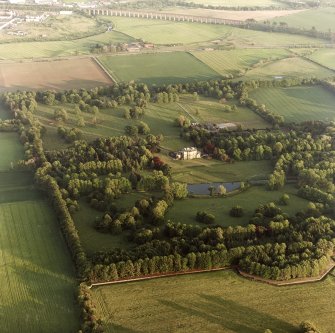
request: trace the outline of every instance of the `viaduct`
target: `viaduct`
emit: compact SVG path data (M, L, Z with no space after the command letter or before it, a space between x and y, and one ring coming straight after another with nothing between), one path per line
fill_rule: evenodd
M112 16L129 17L136 18L153 19L173 21L180 22L194 22L208 24L219 24L224 25L243 26L247 25L247 22L239 20L235 20L219 18L204 17L198 16L178 14L156 12L136 11L107 9L99 8L101 9L88 8L84 10L88 14L93 16L98 15Z

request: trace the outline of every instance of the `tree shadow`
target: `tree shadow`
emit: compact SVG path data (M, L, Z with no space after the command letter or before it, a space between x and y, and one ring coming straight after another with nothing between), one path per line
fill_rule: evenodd
M174 309L180 313L184 313L189 316L199 317L212 324L219 326L224 330L225 329L240 333L259 333L268 328L273 330L274 333L286 333L290 332L294 333L298 332L298 329L292 325L273 316L269 315L227 299L217 296L203 294L199 294L201 300L191 303L186 306L167 300L160 300L160 303L166 306Z

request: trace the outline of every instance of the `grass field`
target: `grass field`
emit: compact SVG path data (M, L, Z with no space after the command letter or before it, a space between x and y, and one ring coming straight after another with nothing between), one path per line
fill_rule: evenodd
M0 307L1 331L5 333L18 332L73 332L79 328L79 314L74 303L74 291L75 285L74 274L68 252L59 231L57 223L53 217L53 213L44 201L24 201L0 204L0 248L2 269L0 271L1 290ZM27 199L30 195L26 190Z
M335 98L332 93L318 86L306 87L276 88L265 88L255 90L250 93L250 97L256 99L259 103L264 104L273 112L283 115L286 122L299 122L311 120L318 120L331 121L335 120Z
M258 205L270 202L277 202L284 192L290 195L289 205L285 206L280 206L284 212L293 215L300 210L307 208L308 201L296 196L297 189L290 185L286 185L281 191L267 191L264 186L254 186L242 193L224 198L189 198L182 201L175 201L174 205L167 213L166 218L178 222L189 224L195 224L204 225L195 221L195 216L198 211L206 211L212 214L216 217L215 223L223 226L238 225L246 225L249 221ZM229 210L235 205L239 205L243 208L245 215L242 217L237 218L229 216ZM187 210L182 208L187 206Z
M112 80L108 77L92 58L83 58L81 59L74 59L54 61L36 62L10 63L0 63L0 84L1 90L15 90L52 89L59 90L77 88L91 88L103 85L112 84Z
M274 46L285 46L299 44L323 44L327 41L297 35L277 33L272 33L236 28L230 26L220 25L215 25L196 23L190 23L166 21L139 19L119 17L110 17L104 16L104 19L112 21L116 30L133 37L137 39L141 39L152 42L156 44L189 44L222 39L222 44L232 45L243 48L244 47L261 46L265 48L270 48Z
M0 51L0 59L22 59L43 58L89 54L92 46L96 45L97 43L106 45L113 43L120 43L133 41L132 37L123 34L115 31L107 32L90 37L82 38L76 40L66 41L57 41L35 42L22 42L1 44Z
M283 22L287 23L289 27L296 27L304 29L309 30L313 27L318 31L328 32L329 30L334 31L335 29L335 8L329 7L330 8L320 7L322 8L312 9L300 12L288 16L284 16L271 20L278 23Z
M267 64L263 66L252 69L245 74L245 79L273 79L277 77L285 78L306 77L310 77L325 78L333 76L334 72L318 65L312 62L299 57L293 57L280 60Z
M23 148L19 141L19 138L17 133L0 132L0 137L0 171L10 170L11 168L11 164L13 161L13 166L15 166L15 163L19 160L23 158Z
M117 332L128 333L151 333L155 332L170 333L218 332L223 333L261 333L270 328L273 333L297 333L300 322L307 320L313 321L322 333L333 333L335 310L333 303L335 295L335 278L331 275L321 282L287 287L276 287L261 283L253 282L239 276L231 270L218 272L206 273L120 284L96 288L92 289L98 311L102 316L105 322L106 332L111 333Z
M228 101L224 103L227 105L237 105L237 110L238 111L227 112L223 111L223 105L216 100L210 98L200 97L198 101L194 101L193 97L189 96L183 96L180 100L180 104L192 117L193 121L200 123L214 123L233 122L242 126L243 129L258 128L265 128L269 127L269 123L268 123L259 116L247 108L239 106L238 105L237 101Z
M209 67L188 53L180 52L175 52L173 53L165 53L147 54L123 56L101 56L99 59L106 69L119 81L129 81L133 80L150 84L154 84L158 85L191 81L200 80L207 80L221 77L220 75Z
M3 120L10 119L11 117L10 113L6 107L2 104L0 102L0 119Z
M238 75L244 75L247 70L253 67L262 65L266 62L284 58L290 55L290 52L284 49L234 49L236 50L222 51L200 51L192 52L193 55L213 69L217 72L223 75L231 74L235 76Z
M188 160L174 160L171 158L163 155L161 156L172 168L172 176L173 180L191 184L196 183L219 182L245 181L251 179L267 179L268 174L272 173L273 169L270 161L253 161L237 162L230 164L215 160L198 159Z
M319 49L307 56L312 60L315 61L320 64L327 67L332 69L335 70L335 49L329 48L331 49Z

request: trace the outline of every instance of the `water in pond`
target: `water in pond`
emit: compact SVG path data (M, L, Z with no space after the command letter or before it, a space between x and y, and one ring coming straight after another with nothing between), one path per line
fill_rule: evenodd
M210 195L210 191L209 189L210 187L214 187L217 193L218 186L222 185L226 188L227 192L230 192L240 188L240 182L236 182L222 183L216 182L214 183L209 183L189 184L187 187L188 191L190 194L203 195Z

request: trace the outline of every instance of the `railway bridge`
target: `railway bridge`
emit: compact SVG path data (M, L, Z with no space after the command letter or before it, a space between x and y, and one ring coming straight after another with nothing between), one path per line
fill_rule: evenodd
M153 19L170 21L183 22L192 22L208 24L219 24L224 25L243 26L247 25L247 22L239 20L233 20L229 19L208 17L189 15L169 13L141 11L127 10L121 10L98 8L88 8L84 10L88 14L94 16L98 15L111 16L127 17L134 18Z

